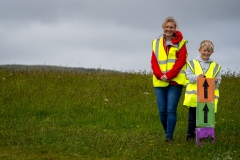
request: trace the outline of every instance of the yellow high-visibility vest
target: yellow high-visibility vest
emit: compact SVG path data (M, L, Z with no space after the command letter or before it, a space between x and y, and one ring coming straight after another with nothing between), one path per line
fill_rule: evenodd
M195 83L190 83L190 82L187 78L186 85L186 89L184 101L183 105L187 106L188 107L196 107L197 105L197 84ZM222 67L218 64L214 62L211 62L207 71L205 74L205 77L208 78L215 78L220 70L221 68ZM198 75L203 73L203 71L199 61L195 60L194 60L187 62L188 65L192 71L195 75ZM217 111L217 106L219 95L219 89L215 87L214 93L215 95L215 99L214 103L215 109L215 114Z
M152 45L152 50L153 50L158 61L159 66L163 74L164 73L165 73L172 69L177 59L176 53L180 50L182 46L188 42L187 40L182 40L177 44L172 45L169 51L168 56L165 51L163 42L163 38L160 38L158 39L153 40ZM174 81L181 85L185 85L186 83L186 65L184 65L181 70L177 77L174 78L170 81ZM157 79L155 75L153 75L153 86L156 87L165 87L169 85L169 83L161 80Z

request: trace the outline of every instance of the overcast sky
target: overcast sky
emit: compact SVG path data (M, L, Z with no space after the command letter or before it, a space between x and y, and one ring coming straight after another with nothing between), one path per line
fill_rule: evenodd
M138 71L151 71L151 44L153 39L163 33L161 26L165 18L172 15L177 21L179 26L179 30L183 33L184 39L188 40L187 48L189 56L188 61L199 55L198 49L201 41L207 39L211 40L215 46L215 50L211 58L221 65L224 70L240 71L240 52L238 39L240 34L238 30L240 26L240 0L143 0L0 0L0 65L7 64L48 65L91 68L111 69L123 71L127 71L131 70Z

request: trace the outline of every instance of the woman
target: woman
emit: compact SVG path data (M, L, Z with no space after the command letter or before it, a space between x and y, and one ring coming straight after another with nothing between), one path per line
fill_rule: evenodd
M153 40L152 45L152 55L151 62L153 74L153 84L156 96L159 114L162 125L166 134L165 142L173 142L173 136L176 124L177 118L177 108L178 104L182 91L182 89L186 82L186 73L185 75L186 70L187 52L186 45L187 41L183 39L182 33L177 29L177 24L176 20L172 17L167 17L163 23L162 26L164 34Z

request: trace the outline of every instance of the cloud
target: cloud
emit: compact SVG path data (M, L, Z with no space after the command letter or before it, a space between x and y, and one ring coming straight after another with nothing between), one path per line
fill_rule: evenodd
M151 45L151 41L163 32L161 26L164 19L168 16L174 16L178 22L179 28L188 42L187 47L189 55L189 60L199 55L198 48L201 41L205 39L211 40L215 46L215 51L212 58L223 66L224 70L228 68L235 70L238 65L239 56L237 47L238 37L237 27L240 23L238 16L240 12L238 8L240 1L236 0L232 0L227 2L223 0L215 0L209 1L205 0L199 1L184 0L180 2L176 0L168 1L158 1L156 0L144 1L133 0L129 1L125 0L117 1L105 0L99 1L91 0L87 1L79 0L38 0L34 1L30 0L10 0L12 1L3 0L0 6L0 38L1 57L0 64L40 64L57 65L77 67L97 68L100 66L107 69L128 70L145 70L150 71Z

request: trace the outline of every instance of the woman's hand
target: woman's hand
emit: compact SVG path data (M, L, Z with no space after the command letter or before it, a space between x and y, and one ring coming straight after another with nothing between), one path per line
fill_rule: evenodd
M162 81L169 82L168 77L165 75L164 75L160 78Z

